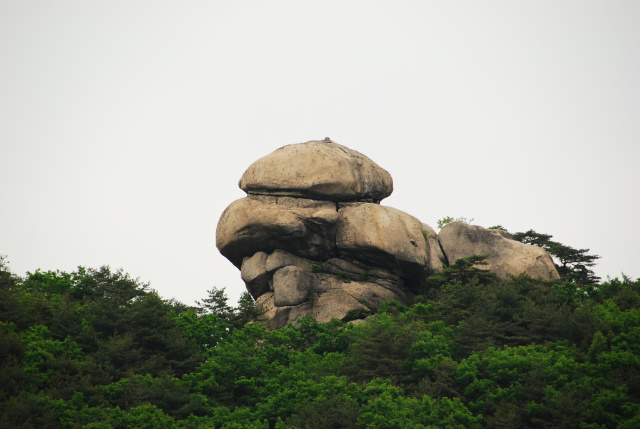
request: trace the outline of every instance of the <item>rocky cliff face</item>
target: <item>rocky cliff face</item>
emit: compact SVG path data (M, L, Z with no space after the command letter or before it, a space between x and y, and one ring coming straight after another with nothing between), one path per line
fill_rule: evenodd
M219 251L240 269L242 278L263 314L260 318L272 328L279 328L310 314L323 323L335 318L343 320L359 320L375 312L382 301L392 299L407 303L423 287L428 276L441 269L443 263L475 254L489 254L489 268L502 278L523 273L546 279L559 278L551 259L542 249L511 240L507 234L461 223L446 225L438 236L432 228L405 212L378 204L393 192L391 175L364 155L326 139L285 146L253 163L240 179L239 186L247 193L246 197L232 203L222 214L216 232L216 243Z

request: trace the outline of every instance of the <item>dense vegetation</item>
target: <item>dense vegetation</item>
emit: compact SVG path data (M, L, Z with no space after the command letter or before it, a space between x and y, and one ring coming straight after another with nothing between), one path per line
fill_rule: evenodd
M245 322L255 315L250 298L245 295L237 308L228 307L224 291L213 288L207 297L193 307L159 297L150 287L120 271L81 268L71 273L38 271L19 278L0 262L0 428L156 428L585 428L640 428L640 281L625 277L594 284L595 278L581 276L582 283L571 280L571 274L583 268L570 269L561 281L551 283L520 276L499 283L491 273L474 267L483 257L460 260L430 281L430 289L410 306L389 301L377 315L358 325L339 323L319 324L309 318L300 325L269 332L259 325Z

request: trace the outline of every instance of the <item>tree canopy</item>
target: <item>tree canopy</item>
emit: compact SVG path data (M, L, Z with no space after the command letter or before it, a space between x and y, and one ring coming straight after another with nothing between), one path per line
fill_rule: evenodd
M530 244L544 248L552 257L560 275L564 280L577 283L582 286L587 286L596 285L600 279L591 269L600 257L596 255L588 255L589 249L577 249L552 240L552 235L538 233L533 230L529 230L525 232L520 232L513 234L513 239L528 244Z
M272 331L249 321L256 315L251 296L245 295L236 307L229 305L224 289L214 287L193 306L161 298L150 286L117 269L79 267L75 272L39 271L16 277L0 260L0 428L79 428L96 429L137 428L272 428L576 428L591 429L640 427L640 281L625 277L596 283L594 277L571 277L596 259L572 263L588 250L573 250L575 255L564 260L570 272L557 282L547 282L521 276L502 281L480 267L484 256L461 259L430 280L428 289L409 306L393 301L385 302L377 314L358 324L337 321L321 324L308 317L299 324ZM562 255L549 236L529 231L518 238Z

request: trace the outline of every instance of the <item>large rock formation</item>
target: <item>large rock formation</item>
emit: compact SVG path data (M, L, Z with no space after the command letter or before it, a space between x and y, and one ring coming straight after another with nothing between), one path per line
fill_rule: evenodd
M262 314L261 319L273 328L279 328L310 314L323 323L335 318L343 320L361 319L376 311L382 301L393 299L406 303L423 288L427 277L456 259L474 254L488 254L489 267L501 278L522 273L546 279L559 278L551 259L542 249L516 242L500 232L458 223L446 226L438 236L432 228L400 210L380 205L380 201L391 194L393 187L391 175L364 155L326 139L285 146L253 163L238 182L248 196L232 203L221 216L216 233L216 243L219 251L241 270L241 276Z

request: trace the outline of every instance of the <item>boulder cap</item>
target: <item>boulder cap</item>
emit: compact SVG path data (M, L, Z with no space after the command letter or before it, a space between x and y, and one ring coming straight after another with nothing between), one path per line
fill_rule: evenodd
M356 201L379 202L393 192L393 181L389 173L363 154L327 139L317 140L283 146L251 164L239 181L239 187L247 193L297 197L336 201Z

